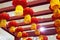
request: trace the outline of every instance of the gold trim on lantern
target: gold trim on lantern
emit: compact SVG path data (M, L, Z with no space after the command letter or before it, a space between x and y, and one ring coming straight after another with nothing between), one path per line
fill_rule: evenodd
M18 32L17 35L17 37L22 37L22 32Z
M55 9L60 7L60 0L51 0L50 3L52 9L55 10Z
M23 7L21 5L17 5L15 11L15 16L22 16L23 14Z
M60 27L60 19L56 19L58 20L55 20L55 25L56 27Z
M41 35L40 34L39 30L35 30L35 34L37 35Z
M4 19L0 21L0 27L6 28L7 20Z
M37 24L33 23L31 26L31 30L37 30Z
M31 16L29 14L25 16L24 19L24 23L28 24L31 23Z
M16 27L13 26L9 28L9 30L11 33L15 32Z
M39 40L43 40L43 35L40 35L39 38Z

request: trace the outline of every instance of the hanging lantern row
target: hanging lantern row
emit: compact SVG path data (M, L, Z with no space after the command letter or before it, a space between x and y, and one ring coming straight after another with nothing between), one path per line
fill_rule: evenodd
M13 0L12 3L15 8L15 16L24 16L24 23L27 24L31 23L32 24L30 29L33 30L35 30L35 34L38 35L40 35L40 31L39 33L38 28L39 26L36 24L38 23L38 19L36 17L32 17L34 13L34 12L31 8L27 7L27 0ZM5 12L1 14L0 15L0 27L7 28L9 29L9 32L14 33L16 33L16 36L20 38L21 37L23 37L23 40L33 40L30 38L26 39L27 36L28 38L29 34L26 32L23 31L25 30L21 27L19 26L18 28L18 23L15 21L11 21L7 24L7 19L8 21L10 18L10 16ZM42 38L38 40L45 40L46 37L44 36L39 37L41 36L38 37ZM9 25L7 26L5 25ZM47 40L47 39L46 38L46 40Z
M7 24L7 20L9 20L10 19L10 16L6 12L0 14L0 27L3 27L6 28L6 25L8 25L8 27L10 29L10 31L12 31L11 29L15 30L16 28L15 27L18 27L18 23L16 21L11 21ZM36 30L37 29L37 25L35 23L38 23L38 19L34 17L33 16L31 20L33 21L31 23L33 23L31 27L32 30ZM21 28L17 28L17 29L21 29ZM36 22L34 23L34 22ZM22 30L21 31L22 31Z
M51 0L50 3L50 10L54 11L53 12L52 20L53 19L54 20L54 24L57 35L56 38L59 40L60 40L60 0Z
M15 33L16 31L17 35L15 36L20 37L28 37L28 33L22 32L25 30L23 28L19 26L18 28L18 23L15 21L10 21L7 25L7 20L11 18L10 17L6 12L2 13L0 15L0 24L1 22L0 26L4 28L8 28L11 33ZM33 16L31 20L32 20L31 24L32 22L33 24L31 26L31 30L36 30L35 33L36 35L40 35L40 31L39 33L38 28L41 27L36 24L37 22L38 21L34 19L38 19L34 17ZM7 27L5 26L8 25ZM4 21L1 21L2 20ZM5 22L5 20L6 20L6 21ZM33 21L33 20L34 20L35 21Z

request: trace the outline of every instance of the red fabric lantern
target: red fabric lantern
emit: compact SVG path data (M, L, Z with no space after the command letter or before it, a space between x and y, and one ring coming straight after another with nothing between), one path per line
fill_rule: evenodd
M5 12L4 12L0 14L0 27L6 28L7 20L11 19L10 18L10 16Z
M28 7L24 9L24 15L23 13L24 16L29 14L30 15L32 16L34 13L34 11L30 8Z
M16 30L16 32L20 32L19 31L23 32L25 30L21 27L17 27Z
M43 40L48 40L48 37L46 36L45 35Z
M0 20L2 20L2 15L0 13Z
M31 23L38 23L38 18L34 17L31 18Z
M48 40L48 37L44 35L40 35L39 38L39 40Z
M8 23L8 27L9 27L13 26L18 27L18 23L15 21L11 21Z
M40 27L40 25L37 25L37 29L41 28Z
M32 38L27 38L27 40L32 40Z
M0 14L0 18L1 20L4 19L9 20L10 18L9 14L6 13L6 12L2 12L4 13Z
M57 34L56 39L60 39L60 35L58 35Z
M12 0L13 2L12 1L13 6L17 7L15 6L19 5L22 5L25 9L27 6L27 0Z
M24 32L22 32L22 37L28 37L28 33Z

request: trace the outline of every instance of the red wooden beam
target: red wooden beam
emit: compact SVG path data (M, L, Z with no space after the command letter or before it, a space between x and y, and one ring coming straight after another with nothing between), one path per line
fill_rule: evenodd
M30 7L36 6L39 5L48 3L48 1L46 0L35 0L37 1L28 2L27 6ZM12 11L16 8L13 6L9 6L11 7L2 8L0 9L0 13L3 12L7 12Z
M41 25L40 27L50 28L54 27L54 24L50 24L46 25ZM32 29L29 27L26 28L24 28L24 31L28 31Z
M51 29L47 30L43 32L41 32L41 35L55 35L56 33L55 29ZM34 31L32 32L26 32L28 33L30 37L36 37L38 35L35 35Z
M46 35L52 35L56 34L56 33L55 29L51 29L47 30L43 32L41 32L41 34ZM14 33L10 33L9 30L10 29L5 28L1 28L3 29L14 36L16 37L16 34ZM28 36L38 36L34 34L34 30L33 32L26 32L30 35ZM49 25L42 25L45 27L55 27L51 24ZM26 27L24 31L28 30L26 29Z
M38 23L50 22L53 21L52 18L42 18L44 19L39 19L39 22ZM17 24L20 26L29 25L31 24L26 24L23 22Z
M51 14L53 12L49 10L45 10L43 11L36 12L32 15L34 16L38 16L42 15ZM52 18L46 18L40 19L39 17L39 23L48 22L53 21ZM21 16L14 16L9 19L8 20L8 21L13 20L23 19L25 17ZM22 23L18 23L20 27L21 26L23 25L27 25L29 24L25 24L23 21Z
M52 11L48 10L44 10L42 11L36 12L32 15L35 16L39 16L48 14L52 14ZM23 16L14 16L9 19L8 20L8 21L13 20L23 19L25 17Z

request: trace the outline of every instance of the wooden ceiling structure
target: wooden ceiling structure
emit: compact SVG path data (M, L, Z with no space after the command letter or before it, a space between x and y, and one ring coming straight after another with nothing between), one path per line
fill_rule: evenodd
M49 1L45 0L35 0L37 1L28 2L27 6L30 7L36 6L40 5L49 4ZM51 12L48 8L48 10L39 11L34 13L33 15L35 16L39 16L43 15L52 14L52 10ZM15 7L13 6L9 6L11 7L0 8L0 13L5 12L7 12L14 11ZM47 35L55 35L56 33L55 29L50 29L48 30L47 30L44 32L40 34ZM40 19L39 17L39 23L52 22L53 21L52 18L46 18ZM14 17L10 17L10 19L7 20L9 21L14 20L23 19L25 17L23 16L13 16ZM20 40L20 38L17 38L15 34L9 32L8 29L2 28L3 29L14 36L15 36L15 40ZM43 25L44 27L49 28L53 28L55 26L52 24L48 24L50 25ZM28 33L30 37L33 36L33 37L37 35L34 34L34 30L33 32L28 32ZM0 0L0 3L8 2L12 0ZM17 23L20 25L18 26L29 25L31 24L25 24L23 22L21 23ZM24 28L25 30L24 31L30 30L29 27L28 28ZM32 34L31 35L31 33L32 33Z

